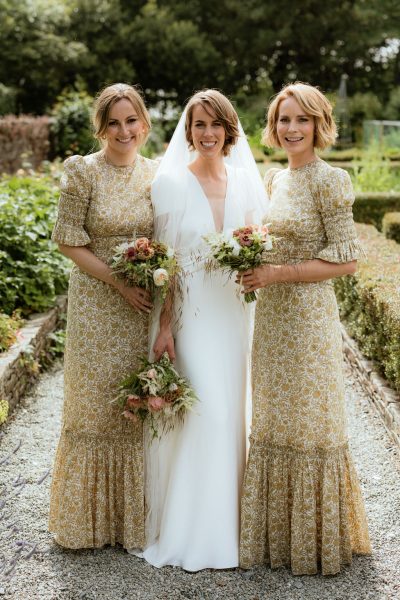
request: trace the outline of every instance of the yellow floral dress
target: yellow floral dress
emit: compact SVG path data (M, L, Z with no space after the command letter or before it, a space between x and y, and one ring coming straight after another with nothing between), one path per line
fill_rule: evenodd
M119 543L128 548L144 546L143 450L142 426L123 419L120 408L111 403L118 383L131 370L137 367L138 355L147 354L148 336L148 316L135 311L114 288L74 266L70 278L68 302L64 403L62 429L57 451L52 481L49 526L59 544L69 548L87 548ZM111 259L115 246L136 234L152 237L153 219L150 194L150 185L156 170L155 162L140 156L133 167L117 167L107 164L103 151L85 157L74 156L66 160L61 185L58 217L52 238L55 242L72 246L85 246L106 263Z
M256 310L253 350L253 418L249 458L246 471L242 501L240 563L243 568L265 563L275 567L290 565L294 574L315 574L320 567L324 575L339 573L342 564L351 563L352 553L368 554L371 550L364 507L358 480L349 451L346 433L342 344L337 304L331 280L315 283L290 283L274 284L261 290ZM276 239L270 261L275 264L292 264L316 258L335 263L343 263L359 258L362 251L357 240L352 214L353 193L348 173L318 159L298 169L271 170L265 175L270 204L265 220Z

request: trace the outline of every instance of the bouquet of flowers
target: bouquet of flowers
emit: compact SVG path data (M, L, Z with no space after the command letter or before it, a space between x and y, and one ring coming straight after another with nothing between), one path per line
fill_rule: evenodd
M153 297L157 289L161 289L161 297L165 300L169 287L170 281L180 272L180 268L175 257L174 252L171 248L161 242L151 241L145 237L141 237L129 242L125 242L117 246L111 264L111 268L114 274L118 277L124 279L126 284L130 286L138 286L150 291Z
M198 400L194 391L189 384L176 370L170 360L168 354L164 353L158 362L151 363L144 357L141 361L140 370L129 375L119 386L119 393L115 400L123 410L123 417L135 421L148 419L154 437L159 437L159 430L166 432L174 428L176 424L182 423L188 410L192 410L194 404Z
M222 233L214 233L203 237L211 249L209 257L206 264L206 268L210 271L219 268L227 271L231 274L236 271L240 272L260 266L265 260L265 253L272 249L272 238L269 234L267 225L250 225ZM251 302L256 300L256 292L244 293L245 302Z

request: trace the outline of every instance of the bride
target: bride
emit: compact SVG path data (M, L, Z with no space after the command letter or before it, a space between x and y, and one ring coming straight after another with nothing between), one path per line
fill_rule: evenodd
M199 399L194 411L188 414L182 428L175 429L159 441L148 442L146 461L147 547L142 555L153 566L174 565L192 571L208 568L222 569L236 567L238 563L240 493L245 465L246 449L246 394L249 357L250 315L251 309L240 300L234 280L219 272L205 273L203 259L208 249L202 236L214 232L222 232L259 221L266 200L262 182L236 113L230 101L218 91L210 89L196 93L188 102L152 185L152 199L155 216L155 238L174 247L186 276L183 296L176 295L173 310L164 310L153 327L154 354L156 359L166 350L174 360L181 374L189 379Z

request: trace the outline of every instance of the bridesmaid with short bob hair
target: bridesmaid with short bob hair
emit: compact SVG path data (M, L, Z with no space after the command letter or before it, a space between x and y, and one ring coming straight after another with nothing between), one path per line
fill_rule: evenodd
M285 86L270 104L263 140L266 145L285 149L289 164L287 169L270 169L264 178L270 203L265 219L275 240L273 251L268 253L270 264L243 273L245 291L260 290L256 311L252 364L253 396L253 418L250 449L242 500L240 564L245 569L261 563L276 567L288 565L296 575L316 573L320 568L325 576L338 573L343 565L351 562L353 553L367 554L371 551L363 501L358 480L349 450L346 430L342 343L338 309L331 279L353 273L363 252L358 241L352 215L354 195L347 171L332 167L318 157L314 151L332 145L337 135L330 102L316 87L302 83Z

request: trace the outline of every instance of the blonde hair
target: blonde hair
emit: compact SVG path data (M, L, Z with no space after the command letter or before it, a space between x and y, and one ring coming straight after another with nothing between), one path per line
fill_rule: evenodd
M323 149L335 143L337 135L337 130L335 122L332 115L332 105L326 97L318 88L302 82L294 82L296 83L286 85L274 98L268 107L267 118L267 123L262 136L262 143L267 146L272 147L281 147L277 133L277 123L279 115L279 106L282 101L292 97L296 100L304 112L314 118L315 131L314 132L314 147Z
M239 129L239 121L238 116L231 102L220 92L214 89L206 89L196 93L191 97L186 106L186 114L185 129L186 139L191 150L194 148L193 143L193 139L191 130L194 106L201 105L208 114L210 114L210 109L214 111L216 117L221 123L225 131L225 140L222 152L224 156L229 155L232 146L235 145L240 134Z
M146 132L140 141L140 145L145 144L151 129L151 120L142 97L135 87L122 83L117 83L106 87L100 91L95 100L93 116L94 135L101 143L107 129L109 120L109 116L112 106L120 100L124 98L130 101L139 118L142 122L145 128Z

